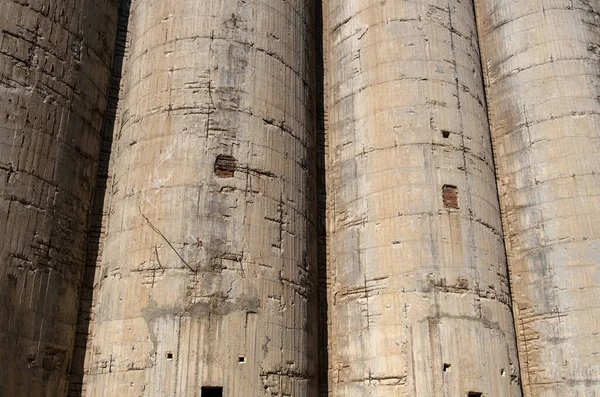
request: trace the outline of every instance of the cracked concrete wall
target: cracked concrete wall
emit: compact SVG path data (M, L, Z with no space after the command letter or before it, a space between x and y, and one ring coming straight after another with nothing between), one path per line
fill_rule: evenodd
M600 4L595 0L476 0L477 12L490 112L490 118L512 287L524 391L528 397L600 396L600 307L597 302L600 291L600 115Z
M472 1L400 1L328 0L325 6L326 32L329 41L328 66L329 139L328 214L331 227L330 246L330 390L332 396L466 396L470 392L491 396L520 396L519 372L505 256Z
M224 395L283 396L313 396L316 391L316 297L315 96L313 16L313 1L137 0L131 4L129 23L129 45L112 149L102 250L95 281L83 392L90 396L200 396L202 386L222 386Z
M0 363L0 396L62 396L66 394L68 365L71 359L85 249L87 220L96 173L103 113L105 106L117 13L117 1L75 0L41 1L0 0L0 226Z

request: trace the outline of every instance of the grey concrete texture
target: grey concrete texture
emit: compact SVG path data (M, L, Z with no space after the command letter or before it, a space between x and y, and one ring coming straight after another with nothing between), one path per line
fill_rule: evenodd
M476 31L474 10L470 1L397 1L328 0L324 7L328 65L328 190L330 317L330 391L332 396L521 396L521 391L508 279Z
M476 0L477 12L498 181L510 271L524 392L527 397L600 396L600 119L600 2L585 0Z
M110 161L101 257L97 265L83 384L83 396L194 396L202 394L202 387L223 387L226 395L281 396L314 396L316 371L315 102L313 1L197 1L137 0L130 7L128 44Z
M117 396L405 397L600 397L600 2L591 0L62 0L0 0L0 396L94 397Z
M67 372L73 349L80 285L85 254L86 228L92 190L95 180L101 128L112 55L117 14L116 1L84 0L27 1L0 0L0 295L0 396L65 396L68 382Z

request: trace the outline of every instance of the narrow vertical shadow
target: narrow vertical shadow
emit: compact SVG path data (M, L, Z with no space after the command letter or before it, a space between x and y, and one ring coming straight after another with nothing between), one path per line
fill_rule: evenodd
M84 367L93 300L93 290L96 266L101 256L101 246L103 231L104 204L109 181L109 167L118 102L124 62L127 45L127 34L130 9L132 0L121 0L119 5L117 29L111 76L107 96L107 103L102 130L102 137L98 168L92 206L89 217L89 224L86 255L80 294L80 299L73 356L70 366L70 377L67 397L81 397L84 391L83 381L84 373Z
M316 40L317 94L317 234L318 294L318 323L319 367L318 371L319 385L319 396L328 396L328 370L329 364L328 353L328 322L327 277L327 240L326 213L327 199L326 176L326 127L325 92L325 65L323 40L324 36L323 5L321 0L316 0L315 34Z

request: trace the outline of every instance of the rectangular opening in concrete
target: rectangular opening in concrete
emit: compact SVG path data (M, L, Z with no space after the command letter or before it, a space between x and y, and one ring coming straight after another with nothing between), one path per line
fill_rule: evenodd
M469 393L468 391L467 397L484 397L482 392L476 392L470 391Z
M223 387L217 386L202 386L201 389L201 397L222 397L223 395Z
M446 130L442 130L442 132L441 130L443 138L449 138L450 134L450 131Z
M442 189L443 203L444 207L452 209L459 209L458 198L458 190L456 186L452 185L444 185Z

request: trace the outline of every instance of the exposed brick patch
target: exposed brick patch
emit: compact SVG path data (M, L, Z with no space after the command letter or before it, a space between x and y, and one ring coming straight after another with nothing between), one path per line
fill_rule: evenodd
M459 209L458 198L458 190L456 186L450 185L444 185L442 189L443 203L445 208Z
M225 178L230 178L234 176L234 173L237 166L237 160L233 156L221 154L217 156L214 165L214 172L218 177Z

